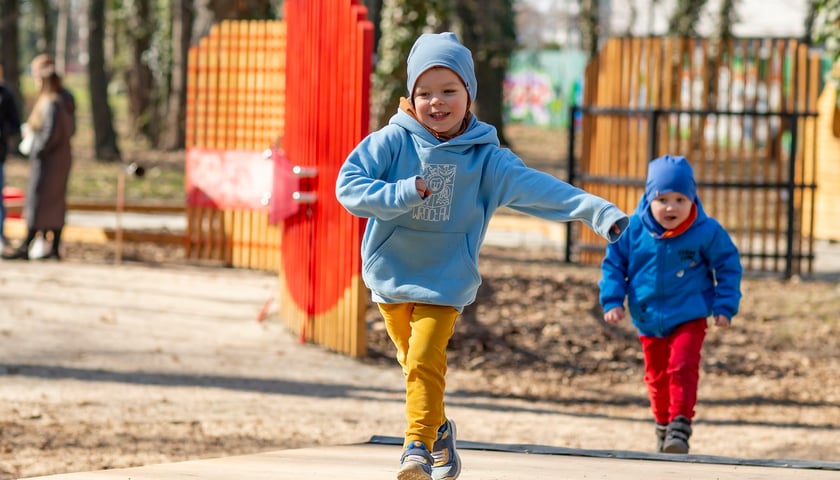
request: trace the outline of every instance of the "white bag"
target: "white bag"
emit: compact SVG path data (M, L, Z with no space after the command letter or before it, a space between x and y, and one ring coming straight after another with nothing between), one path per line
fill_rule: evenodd
M18 149L21 154L28 156L31 152L34 140L34 136L28 125L25 123L21 126L22 138L18 146Z

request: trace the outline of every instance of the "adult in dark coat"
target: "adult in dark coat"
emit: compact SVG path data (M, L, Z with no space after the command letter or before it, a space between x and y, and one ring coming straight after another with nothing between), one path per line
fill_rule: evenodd
M14 252L2 255L4 259L27 259L30 245L39 231L52 231L53 239L48 258L60 259L59 251L61 235L64 226L67 206L67 187L72 159L72 153L70 140L74 131L73 116L67 107L61 93L63 89L61 79L52 67L47 66L32 73L38 75L41 87L39 95L27 123L34 137L29 157L31 167L26 194L23 214L27 225L27 237Z

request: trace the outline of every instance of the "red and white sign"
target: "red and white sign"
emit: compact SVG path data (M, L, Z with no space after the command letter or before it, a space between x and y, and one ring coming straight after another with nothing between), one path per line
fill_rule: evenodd
M273 175L273 162L263 156L263 151L243 150L227 150L200 148L191 148L187 150L186 163L186 176L185 181L187 204L192 207L199 207L225 209L247 209L262 210L268 208L268 201L272 191Z

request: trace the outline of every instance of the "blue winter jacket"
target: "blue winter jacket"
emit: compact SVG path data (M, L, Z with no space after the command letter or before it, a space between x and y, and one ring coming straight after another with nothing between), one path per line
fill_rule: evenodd
M617 242L608 245L606 255L602 263L602 278L600 282L600 303L605 311L624 305L626 296L632 322L642 336L666 337L679 325L685 322L714 315L722 314L731 319L737 314L741 297L740 286L742 268L738 251L726 230L714 219L707 216L699 199L696 200L697 218L685 232L672 238L660 238L644 226L641 218L650 205L643 198L631 219L628 229Z
M399 110L385 127L367 136L349 155L339 172L336 187L337 199L351 214L368 219L362 242L363 278L376 303L412 302L452 306L460 310L474 301L481 280L478 268L479 250L487 232L489 221L498 208L505 206L548 220L565 221L580 220L612 242L621 235L611 232L612 225L618 224L623 232L629 222L627 215L610 202L572 186L549 174L528 167L509 150L500 148L495 128L472 117L465 132L447 141L438 140L408 113ZM424 177L433 194L423 199L415 189L415 178Z

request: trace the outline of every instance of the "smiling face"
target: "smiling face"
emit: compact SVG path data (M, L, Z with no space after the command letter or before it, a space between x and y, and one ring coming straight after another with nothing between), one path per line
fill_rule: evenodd
M458 132L466 115L469 98L468 93L460 77L451 70L444 67L433 67L420 75L415 85L412 98L417 116L422 123L436 132L443 135L452 135Z
M650 205L652 217L666 230L674 229L683 223L689 216L691 212L692 202L687 196L676 192L669 192L655 198Z

